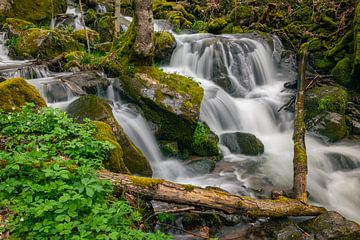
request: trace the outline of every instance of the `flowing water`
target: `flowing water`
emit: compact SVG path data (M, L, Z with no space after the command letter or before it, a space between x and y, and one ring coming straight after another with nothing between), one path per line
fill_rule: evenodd
M99 94L113 102L113 114L131 139L151 162L155 177L163 178L178 182L220 187L234 193L252 195L259 195L259 189L288 188L292 186L292 158L293 154L292 137L293 114L278 110L288 99L289 93L283 90L284 83L295 78L295 60L282 49L281 42L275 37L265 38L255 34L227 35L216 36L208 34L176 35L178 45L168 66L163 67L164 71L175 72L188 76L199 82L206 92L201 107L201 120L205 121L218 136L230 132L248 132L257 136L265 144L265 152L262 156L251 157L232 153L224 146L220 146L225 158L218 163L213 173L199 176L177 159L166 159L161 153L149 125L133 105L123 101L111 83L105 95L99 91ZM306 140L309 159L309 190L312 202L340 212L349 218L360 222L360 147L349 141L328 145L316 136L308 135ZM0 77L21 76L27 78L30 83L37 87L50 106L66 109L69 103L78 97L58 79L71 73L53 74L45 68L32 65L27 62L9 60L4 43L6 35L0 32L0 66L25 66L33 72L39 72L32 75L27 72L21 72L18 67L0 73ZM164 25L158 25L157 29L164 28Z

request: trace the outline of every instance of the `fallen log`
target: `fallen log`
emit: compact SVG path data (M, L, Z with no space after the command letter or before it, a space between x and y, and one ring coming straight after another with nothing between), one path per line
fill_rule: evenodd
M308 205L294 199L290 199L282 196L272 200L255 199L247 196L239 196L213 189L205 189L200 187L189 185L179 184L160 179L154 179L109 172L104 170L98 172L100 178L109 180L113 185L116 192L121 193L125 192L142 198L174 203L183 204L209 209L216 209L231 214L239 214L254 217L274 217L297 216L316 216L326 211L324 208Z
M293 134L294 150L293 165L294 169L293 186L293 191L296 199L306 204L307 202L307 193L306 189L307 185L307 175L308 171L307 162L307 158L305 140L305 134L306 130L305 121L305 92L306 88L305 79L305 75L308 51L308 45L304 44L301 53L299 64L299 72L298 77L297 92L295 104L294 133Z

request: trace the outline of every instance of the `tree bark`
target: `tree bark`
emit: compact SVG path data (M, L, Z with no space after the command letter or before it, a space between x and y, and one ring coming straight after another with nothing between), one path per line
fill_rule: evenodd
M305 134L306 130L304 118L304 112L305 88L305 71L308 52L307 45L305 45L301 52L299 65L299 69L297 89L297 93L295 105L294 134L293 132L294 151L293 164L294 170L293 187L293 191L296 199L306 204L307 202L307 193L306 189L307 181L307 174L308 170L307 165L307 158L305 140Z
M323 208L304 204L298 200L285 198L281 196L273 200L261 200L255 199L245 196L239 196L212 189L206 189L190 185L185 185L173 183L165 180L140 177L114 173L105 170L98 173L100 178L110 180L115 188L115 192L126 192L143 198L188 205L204 208L220 210L230 214L240 214L255 217L274 217L297 216L315 216L327 211Z
M119 38L120 37L121 29L121 0L117 0L114 2L115 6L115 18L114 27L115 27L114 31L115 37Z

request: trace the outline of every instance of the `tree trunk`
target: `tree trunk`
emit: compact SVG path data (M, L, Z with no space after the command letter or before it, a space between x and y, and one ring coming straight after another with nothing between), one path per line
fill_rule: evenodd
M119 38L120 37L121 29L121 0L116 0L114 4L115 4L115 21L114 23L115 27L114 31L115 37Z
M307 167L307 158L305 140L305 135L306 129L304 119L304 110L305 88L305 73L306 63L308 52L307 45L305 45L302 51L300 56L298 80L297 89L297 93L295 105L294 134L293 132L294 151L293 164L294 168L293 189L294 194L296 199L306 204L307 202L307 193L306 189L308 168Z
M240 214L255 217L274 217L297 216L314 216L327 211L323 208L304 204L298 200L282 197L272 200L261 200L255 199L245 196L239 196L212 189L206 189L190 185L182 185L159 179L154 179L127 175L109 172L104 170L99 172L100 179L107 179L111 181L117 192L124 192L143 197L143 198L188 205L210 209L220 210L232 214Z

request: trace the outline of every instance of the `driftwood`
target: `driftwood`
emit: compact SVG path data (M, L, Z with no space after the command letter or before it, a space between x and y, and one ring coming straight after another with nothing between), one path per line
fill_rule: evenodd
M293 135L294 149L293 165L294 169L293 186L293 191L296 199L304 203L307 203L307 190L306 192L307 174L308 170L307 165L307 158L305 142L305 134L306 130L304 118L305 116L304 104L305 100L305 92L306 88L305 77L306 64L308 52L307 46L305 46L300 57L298 78L297 93L295 104L295 108L294 131Z
M272 200L255 199L250 197L233 195L228 193L212 189L206 189L190 185L178 184L159 179L154 179L109 172L105 170L98 173L100 178L110 180L114 187L116 192L121 193L129 193L143 198L188 205L208 209L213 209L223 211L230 214L240 214L255 217L273 217L296 216L315 216L325 212L324 208L308 205L294 199L290 199L282 196Z

